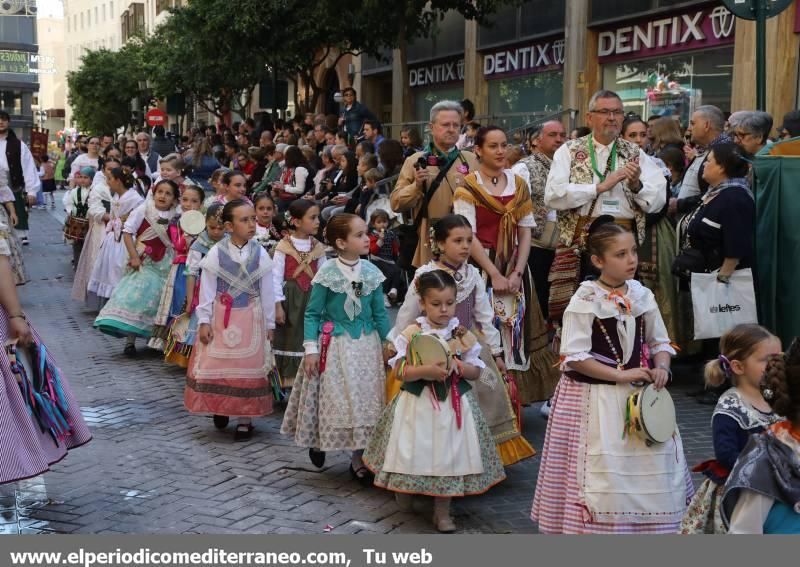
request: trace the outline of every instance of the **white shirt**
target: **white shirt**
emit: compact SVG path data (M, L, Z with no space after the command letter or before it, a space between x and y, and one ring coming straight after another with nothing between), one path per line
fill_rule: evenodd
M274 298L275 302L283 301L286 299L283 290L285 281L284 276L286 254L277 249L272 258L273 262L272 275L273 280ZM304 239L300 239L290 236L291 240L296 249L300 252L311 252L311 238ZM317 271L324 263L327 257L323 256L317 260Z
M36 196L38 192L40 184L34 159L29 149L25 143L21 141L21 163L25 187L25 191L27 195ZM10 170L6 155L7 141L7 137L5 136L0 139L0 188L10 187Z
M131 234L135 236L145 219L146 207L146 202L144 202L130 213L127 220L124 224L123 231L125 233ZM169 219L174 215L174 211L171 209L164 211L158 211L158 217Z
M72 162L69 175L67 180L72 180L75 174L79 172L84 167L92 167L97 171L99 163L98 158L90 158L88 153L84 153L77 156Z
M305 193L307 180L309 176L309 172L307 168L301 166L294 169L293 176L295 185L285 185L283 190L289 193L297 195L301 195Z
M196 311L199 324L211 322L213 304L216 298L217 286L217 277L205 272L201 274L198 305ZM275 301L273 293L273 282L268 270L260 279L260 299L266 330L275 329ZM219 263L219 245L211 248L205 259L209 262ZM240 248L232 245L227 248L229 252L238 253L240 261L246 260L247 246ZM269 256L263 248L259 247L259 265L270 261Z
M592 184L570 183L571 153L566 143L556 151L545 188L545 205L557 210L579 209L579 215L589 216L592 202L598 197L597 188L600 178L594 172ZM666 180L656 163L640 149L639 151L639 165L641 169L640 180L643 186L639 192L632 194L633 200L645 213L656 213L664 207L666 200ZM633 219L635 215L625 194L622 181L608 191L601 194L591 216L608 214L620 219ZM610 154L611 146L605 146L594 140L598 170L604 168Z
M476 210L474 204L459 199L454 201L453 205L454 213L462 215L469 220L475 234L477 231ZM507 179L506 186L503 192L500 196L503 197L514 195L516 188L515 175L512 171L507 169L504 173ZM532 212L520 219L517 225L520 228L532 228L537 227ZM476 170L475 174L477 181L481 187L487 194L491 194L486 188L480 175Z
M510 169L511 172L525 180L527 186L530 192L530 173L526 164L521 160L515 163Z

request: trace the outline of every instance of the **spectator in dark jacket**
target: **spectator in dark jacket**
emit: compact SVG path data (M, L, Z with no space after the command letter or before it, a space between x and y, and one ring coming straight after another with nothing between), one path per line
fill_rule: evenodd
M342 92L344 107L339 119L339 126L343 127L350 139L350 143L361 135L363 124L365 120L376 120L375 115L365 106L356 100L356 91L351 87L347 87Z
M151 150L161 156L165 156L175 152L176 151L176 147L173 141L167 138L165 134L165 127L158 125L153 128L153 138L151 144Z

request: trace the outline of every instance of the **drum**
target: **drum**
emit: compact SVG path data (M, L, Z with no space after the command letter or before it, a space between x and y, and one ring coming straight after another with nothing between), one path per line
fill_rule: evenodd
M79 241L84 240L89 228L89 223L88 219L79 217L72 215L68 215L65 222L63 232L64 238L68 240Z
M666 441L671 438L676 429L676 415L674 403L668 391L664 387L659 391L651 384L630 394L626 403L625 429L627 434L635 435L644 441L648 446Z
M197 236L204 230L206 225L205 220L205 216L199 211L187 211L182 213L179 222L181 229L187 234L193 236Z
M448 343L442 338L434 334L420 333L413 336L410 343L409 350L410 355L408 362L412 366L435 365L441 363L445 363L445 370L449 372L452 367L452 355Z

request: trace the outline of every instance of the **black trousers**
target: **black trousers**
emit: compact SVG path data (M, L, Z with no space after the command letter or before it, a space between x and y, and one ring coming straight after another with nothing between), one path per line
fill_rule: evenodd
M393 288L397 291L399 297L403 286L402 271L401 269L397 264L378 260L373 260L374 265L378 267L386 278L383 284L384 293L389 293Z
M550 284L548 280L551 267L555 257L555 251L547 249L535 247L531 247L530 253L528 259L528 265L531 272L536 293L543 314L546 318L549 311L549 302Z

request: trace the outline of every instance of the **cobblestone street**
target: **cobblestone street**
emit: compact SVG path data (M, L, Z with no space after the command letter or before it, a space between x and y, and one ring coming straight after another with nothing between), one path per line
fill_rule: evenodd
M69 298L72 280L71 248L62 243L60 222L48 211L32 211L31 245L24 250L32 282L20 289L23 305L68 378L94 435L93 442L76 450L44 476L0 488L0 531L7 533L336 533L430 533L430 503L425 501L419 515L399 512L390 493L357 484L348 474L348 454L330 454L324 469L318 470L308 461L307 452L279 434L282 413L255 420L256 430L251 441L234 444L231 431L216 431L210 418L190 415L183 407L184 371L163 364L160 353L146 350L139 340L140 356L135 360L122 356L123 342L92 330L93 314ZM508 479L485 495L456 502L454 513L460 531L475 533L535 533L537 527L528 519L540 461L538 456L507 469ZM685 394L698 380L683 373L672 388L689 466L711 457L710 424L711 407L699 405ZM539 451L547 424L535 406L527 408L524 423L525 435Z

